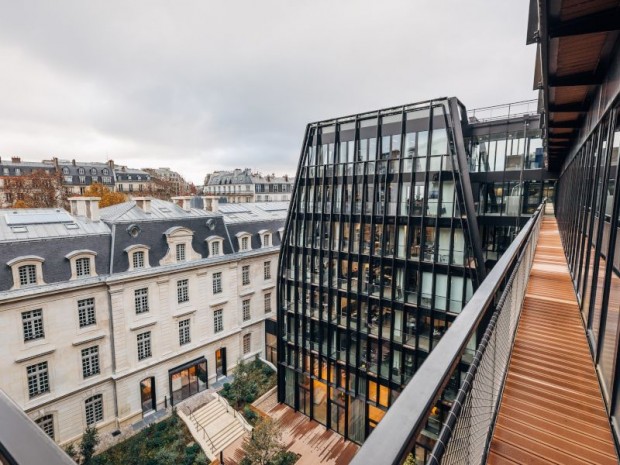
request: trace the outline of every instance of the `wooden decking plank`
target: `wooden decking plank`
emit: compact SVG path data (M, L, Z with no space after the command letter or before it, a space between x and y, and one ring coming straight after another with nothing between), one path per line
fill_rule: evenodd
M606 464L618 463L617 456L597 377L588 346L571 279L554 218L544 217L516 336L501 404L496 423L487 462L491 464L518 463L543 464L595 463Z

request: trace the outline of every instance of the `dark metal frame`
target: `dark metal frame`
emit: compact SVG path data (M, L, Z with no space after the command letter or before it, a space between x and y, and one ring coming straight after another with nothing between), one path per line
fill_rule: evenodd
M530 237L537 219L542 213L540 207L537 212L528 222L483 282L461 313L400 395L373 433L366 441L350 465L401 464L412 450L433 406L448 382L460 360L467 343L480 330L480 326L493 310L503 285L509 277Z

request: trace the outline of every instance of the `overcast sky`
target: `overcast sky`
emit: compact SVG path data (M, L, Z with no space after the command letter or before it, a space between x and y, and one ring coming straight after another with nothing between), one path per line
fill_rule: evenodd
M317 120L443 96L458 96L469 109L537 97L532 88L535 47L525 45L528 1L524 0L378 0L118 1L0 1L0 157L20 156L24 159L37 160L53 157L91 161L111 159L134 168L168 166L200 185L206 173L218 169L251 167L266 173L294 173L306 123Z

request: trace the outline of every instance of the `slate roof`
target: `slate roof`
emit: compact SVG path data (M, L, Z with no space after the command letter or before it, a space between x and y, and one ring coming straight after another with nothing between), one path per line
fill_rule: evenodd
M252 203L234 203L220 204L217 211L224 216L224 221L229 224L269 221L285 221L287 216L289 206L289 202L256 202Z
M193 208L188 212L174 203L152 198L151 203L151 212L147 213L138 206L135 201L131 201L100 209L101 217L104 221L111 223L120 223L161 220L184 219L200 217L213 217L218 215L201 209Z
M7 296L45 292L58 288L66 288L115 279L117 275L166 272L185 267L197 266L204 261L209 263L236 259L232 254L247 256L276 250L280 243L279 230L284 226L288 207L286 202L235 204L220 205L221 211L215 213L193 208L187 211L173 203L152 198L150 213L146 213L132 201L100 209L101 221L95 221L79 216L74 216L61 209L0 209L0 299ZM192 230L191 246L202 258L196 261L160 266L159 262L168 252L169 247L165 237L165 232L178 226ZM8 263L17 258L33 255L41 257L45 284L11 291L13 279ZM98 277L69 281L71 274L70 263L66 257L78 250L91 250L96 252L95 265ZM127 249L139 244L149 246L149 269L128 271L129 266ZM211 257L206 237L218 236L223 239L223 257ZM252 251L239 252L239 244L235 235L241 231L251 234ZM272 247L262 249L260 232L272 231ZM138 226L138 234L132 234L134 224Z
M40 239L75 237L93 235L103 235L111 233L109 227L102 221L94 222L87 218L81 217L74 217L64 210L56 209L0 209L0 242L30 241Z

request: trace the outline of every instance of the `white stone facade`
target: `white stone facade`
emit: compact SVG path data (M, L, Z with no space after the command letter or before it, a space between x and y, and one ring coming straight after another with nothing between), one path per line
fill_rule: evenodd
M239 359L264 354L264 320L271 315L265 312L265 294L271 294L271 312L275 312L275 290L278 247L268 248L230 255L228 260L216 263L190 262L179 265L148 268L141 271L115 274L105 278L64 283L51 289L47 286L27 292L15 292L0 302L0 326L4 328L0 364L2 375L0 387L23 408L34 421L52 414L54 440L63 445L79 438L87 425L86 400L95 396L102 395L103 418L95 423L103 435L143 418L140 381L154 377L156 405L158 409L171 402L171 385L170 370L203 357L207 360L208 386L216 381L216 350L225 349L226 372L230 373ZM33 396L29 395L28 367L39 366L47 361L49 391ZM24 318L30 318L32 310L41 310L43 335L25 342ZM97 347L99 373L85 378L81 350ZM77 301L94 300L96 323L81 327ZM151 355L138 361L138 334L150 332ZM148 289L148 311L136 314L135 292L139 289ZM180 345L179 321L189 320L189 342ZM179 290L177 281L187 280L187 301L179 303ZM216 333L214 317L215 310L222 310L223 328ZM214 293L213 279L215 273L221 273L222 292ZM250 265L250 284L242 285L242 267ZM249 299L249 317L244 320L243 303ZM271 276L266 279L265 262L271 262Z

